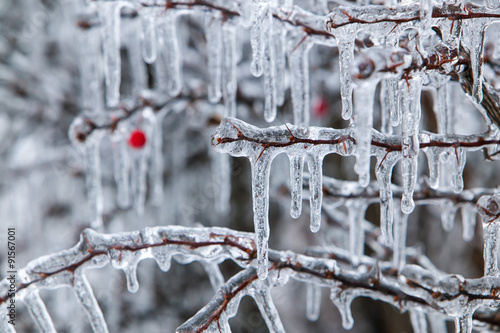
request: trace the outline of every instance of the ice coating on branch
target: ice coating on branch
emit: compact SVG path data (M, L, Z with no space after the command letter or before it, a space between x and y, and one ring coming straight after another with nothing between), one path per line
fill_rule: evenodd
M182 88L182 84L181 69L182 65L177 34L176 23L178 15L176 11L167 11L164 16L159 18L157 25L160 49L158 56L158 63L160 74L159 76L160 86L166 90L170 96L177 96L180 92Z
M112 2L97 2L99 19L102 25L102 41L104 57L104 74L106 86L106 105L109 107L113 107L117 105L120 99L121 66L120 47L120 12L122 7L129 6L125 1L114 1Z
M471 95L473 99L476 103L480 103L483 98L483 91L482 86L484 78L483 75L483 50L485 29L489 23L489 19L483 18L477 18L473 20L464 20L462 24L462 31L463 37L461 41L462 43L469 51L473 84Z
M275 67L276 65L275 47L272 46L273 40L270 38L274 35L272 31L273 25L272 10L268 7L266 10L264 19L262 23L262 27L264 31L263 36L263 41L264 47L262 59L263 64L265 101L264 108L264 119L268 122L272 122L276 118L277 110L276 73Z
M237 84L236 69L237 65L236 56L236 34L235 27L227 22L222 26L222 41L223 57L222 80L222 91L226 108L225 116L232 117L236 117L236 100Z
M257 77L261 76L263 72L263 56L265 45L265 39L264 35L269 34L264 27L264 21L269 19L267 14L268 8L267 2L259 0L252 0L252 25L250 33L250 41L252 49L252 60L250 70L252 74Z
M419 138L418 134L421 109L420 100L421 87L422 83L420 78L414 78L407 81L403 81L401 85L403 118L402 119L402 151L403 155L402 166L403 190L403 196L401 202L401 209L406 214L410 214L413 210L415 206L413 199L413 193L417 175L417 166L419 147Z
M157 57L156 40L156 13L154 7L144 7L139 10L140 21L141 23L141 42L142 56L145 62L151 64L155 62Z
M313 44L312 44L304 33L298 33L292 32L291 36L287 36L288 42L288 48L289 68L291 72L291 90L293 107L294 125L309 126L310 114L309 67L308 56L310 50Z
M290 163L290 175L291 201L290 214L293 218L297 218L301 215L302 207L303 172L304 160L302 155L289 155Z
M338 288L332 288L331 291L331 297L330 295L331 300L338 309L340 313L342 320L342 327L346 330L350 330L354 324L354 320L352 316L351 305L352 301L357 297L356 291L347 289L343 290L341 286Z
M380 227L383 240L388 246L393 243L393 224L394 216L392 182L392 172L395 165L401 158L401 154L381 151L377 151L377 160L376 175L380 188Z
M90 285L85 276L81 273L76 274L76 271L74 275L73 285L73 289L75 293L76 297L86 313L94 333L108 333L108 328L101 310L94 295L93 291Z
M306 316L308 320L314 322L318 320L320 314L321 306L321 287L314 283L306 283L307 288L306 309Z
M428 332L427 327L426 315L423 311L416 309L415 310L411 310L409 311L410 315L410 318L413 330L414 333L426 333Z
M221 85L222 63L222 52L221 21L218 16L219 15L209 13L205 17L205 34L207 50L209 81L207 89L208 99L210 103L217 103L222 96Z
M498 277L499 275L498 261L499 239L500 225L498 221L500 214L500 198L497 194L492 196L483 196L478 200L477 207L478 211L482 218L483 226L484 250L483 249L484 265L484 276L491 276Z
M364 253L364 236L363 223L366 211L368 205L365 201L361 200L350 200L346 203L346 207L348 211L349 227L349 249L352 260L353 265L358 265L360 259Z
M353 90L351 74L352 65L354 58L354 45L357 29L357 24L350 24L335 30L334 34L338 44L339 52L339 63L341 87L342 109L342 118L347 120L351 118L352 114L352 94Z
M462 224L463 232L463 238L466 242L470 242L474 238L476 222L476 214L475 207L471 205L466 204L461 207Z
M356 162L354 170L359 176L360 185L364 187L368 186L370 181L370 163L371 145L373 121L373 112L374 96L377 83L376 81L366 81L358 86L354 93L355 101L355 117L354 121L355 127L355 137L357 146L356 153Z
M438 133L445 134L450 134L454 131L452 130L453 124L453 114L449 104L448 97L448 84L450 80L449 76L436 74L435 78L436 90L436 104L434 110L436 116L438 128Z
M50 316L47 310L43 301L39 295L38 290L34 290L31 292L26 294L23 298L24 303L27 305L28 311L40 330L40 331L45 332L56 332L54 325Z

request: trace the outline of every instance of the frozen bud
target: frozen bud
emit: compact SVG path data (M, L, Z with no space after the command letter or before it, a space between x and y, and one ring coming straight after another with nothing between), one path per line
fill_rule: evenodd
M478 201L477 205L478 211L481 215L483 217L483 221L486 219L490 221L492 217L495 218L499 216L500 214L500 198L497 194L492 196L482 196Z

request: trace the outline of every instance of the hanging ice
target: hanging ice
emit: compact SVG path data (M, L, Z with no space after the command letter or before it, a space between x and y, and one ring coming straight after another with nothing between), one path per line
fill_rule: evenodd
M357 88L354 95L355 99L355 117L354 122L355 126L356 152L356 163L354 169L359 176L360 185L364 187L368 186L370 181L370 163L371 145L373 121L373 107L375 90L377 82L372 81L368 81L360 84Z
M466 242L470 242L474 238L476 222L476 214L475 207L471 205L466 204L462 206L461 210L462 222L463 234L463 238Z
M252 60L250 69L252 74L257 77L261 76L263 72L263 55L265 46L264 35L268 34L268 31L265 30L263 22L267 19L266 10L267 12L267 3L260 0L253 0L252 9L252 25L250 34L251 34L250 40L252 49Z
M396 219L394 227L394 233L393 260L393 264L396 269L401 270L405 266L406 262L406 243L407 233L408 215L398 212L396 215Z
M464 148L460 147L454 148L454 153L455 157L453 162L452 177L451 181L454 193L459 193L463 190L464 186L463 175L463 171L465 166L466 154Z
M500 243L499 240L500 224L498 220L500 213L500 198L497 194L493 196L483 196L479 199L477 204L478 210L482 218L483 226L484 248L483 257L484 255L484 276L492 276L497 277L499 276L498 261L498 252Z
M264 50L262 58L264 73L264 90L265 94L264 119L268 122L272 122L276 117L277 112L276 89L276 73L275 68L276 64L274 50L275 48L270 45L274 42L271 40L273 24L272 11L267 5L263 22L262 23L262 27L265 32L263 33L262 40Z
M318 320L320 314L321 302L321 288L318 284L314 283L307 283L307 301L306 308L307 310L306 315L308 320L313 322Z
M417 309L413 310L410 310L410 318L414 333L427 333L427 324L426 317L424 312Z
M81 273L75 273L74 276L73 288L76 296L78 300L82 306L88 317L92 328L94 333L107 333L108 331L107 325L101 310L98 304L91 287L85 276Z
M98 12L100 21L102 25L102 32L103 36L102 41L104 57L104 73L106 85L106 103L108 107L113 107L117 105L120 99L121 66L120 47L120 14L122 7L130 5L126 2L122 1L115 1L111 2L98 2Z
M43 332L56 332L54 325L50 316L39 294L38 290L35 289L23 297L23 300L26 304L31 316L36 323L39 329Z
M155 62L157 57L156 42L156 21L155 17L156 15L154 7L144 7L139 10L139 14L141 23L141 33L142 55L145 62L150 64Z
M342 319L342 325L345 330L350 330L354 324L354 320L352 316L351 305L352 302L356 296L356 291L350 291L349 289L343 290L341 286L338 288L332 288L330 297L332 301L339 311Z
M347 120L351 118L352 112L352 90L353 92L351 73L352 65L354 58L354 45L357 29L357 24L350 24L336 29L334 33L339 49L339 63L341 87L342 109L342 118Z
M182 66L177 35L176 23L178 14L174 11L167 11L164 17L160 18L157 26L159 37L160 50L158 64L162 72L159 77L160 85L168 92L170 96L177 96L180 92L182 88L181 68Z
M127 208L130 204L130 158L128 153L126 140L124 136L129 131L120 124L117 130L115 130L111 137L113 153L114 175L117 193L117 203L120 208Z
M406 214L410 214L414 208L413 193L417 175L417 164L419 148L419 136L420 106L421 78L413 78L407 81L402 81L402 108L403 112L402 127L402 150L403 156L402 167L403 189L403 195L401 203L402 211Z
M291 73L291 88L294 119L294 125L308 126L310 118L310 103L309 80L309 72L308 53L313 44L307 39L307 35L300 33L290 37L288 41L288 48L289 66Z
M225 116L231 117L235 117L237 104L236 103L237 81L236 72L236 34L235 27L228 22L226 22L222 28L223 61L222 76L222 89L226 111Z
M323 172L322 171L323 156L317 153L307 154L307 160L310 177L309 187L310 189L310 205L311 213L310 228L313 233L318 232L321 226L321 210L323 194L322 177Z
M222 96L221 85L222 61L221 21L218 16L210 13L205 18L205 35L207 43L207 51L209 79L210 79L207 89L208 99L211 103L217 103Z
M289 155L290 163L291 198L292 197L291 203L290 214L293 218L297 218L301 215L302 207L303 170L304 158L300 155Z
M364 241L365 237L363 227L363 223L366 211L368 204L363 200L350 200L346 203L346 207L348 211L349 225L349 249L352 262L355 266L359 264L359 259L363 256L365 243Z
M397 153L384 152L379 150L377 153L377 160L376 175L380 188L380 227L383 240L387 245L391 245L393 241L393 221L394 217L392 183L392 171L397 162L401 159L401 155Z
M275 60L274 64L275 76L276 102L277 105L282 106L285 100L285 76L286 54L286 29L284 29L282 21L277 20L273 20L273 34L272 39L271 48L273 48L273 52Z

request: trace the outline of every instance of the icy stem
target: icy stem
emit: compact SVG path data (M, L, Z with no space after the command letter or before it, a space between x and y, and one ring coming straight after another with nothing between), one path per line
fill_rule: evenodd
M91 30L81 32L81 43L83 46L80 51L81 53L80 62L81 90L83 106L93 112L102 110L102 96L100 92L102 91L102 72L100 55L101 42L98 29L91 29Z
M298 218L301 214L302 208L303 170L304 158L300 155L289 155L290 163L290 167L291 197L291 201L290 214L294 219Z
M347 120L351 118L352 114L352 93L353 91L351 73L351 69L354 58L354 45L357 29L357 24L350 24L336 29L334 33L338 44L339 52L339 63L341 87L342 109L342 118Z
M217 15L211 13L205 17L205 33L207 49L208 67L209 78L210 80L207 88L208 100L212 103L217 103L222 96L221 85L222 61L221 21Z
M120 47L120 14L121 8L127 5L127 2L119 1L114 1L112 2L98 2L98 11L99 19L102 25L102 41L104 57L104 72L106 87L106 103L108 107L113 107L118 104L120 97L121 66Z
M308 54L313 44L307 39L307 35L302 34L296 34L289 38L288 47L289 66L291 73L291 88L294 119L294 125L308 126L310 118L310 103L309 80L309 71Z
M401 89L402 95L402 108L403 112L402 119L402 150L403 156L402 167L403 189L403 195L401 203L401 209L406 214L410 214L413 210L415 206L413 199L413 193L417 175L417 166L419 147L419 125L421 109L420 108L420 96L422 83L420 78L414 78L407 81L402 81Z
M157 57L156 42L156 21L155 17L156 15L154 7L144 7L139 10L139 14L141 23L141 35L142 55L145 62L150 64L155 62Z
M484 261L484 275L497 277L499 276L498 261L499 239L500 225L498 219L500 212L500 198L497 194L493 196L482 196L478 201L477 205L478 211L482 217L483 227L484 249L483 253Z
M95 297L91 287L86 278L82 273L77 273L75 272L74 276L73 289L78 300L82 306L88 317L92 328L94 333L108 333L108 328L105 319Z
M373 121L373 109L375 89L377 84L377 81L368 81L362 83L355 91L354 95L355 101L355 117L354 121L355 127L355 136L357 148L356 151L356 163L354 169L359 176L359 181L361 186L366 187L369 185L370 179L370 162L371 144Z
M54 325L50 316L47 310L43 301L39 295L38 290L35 289L24 296L23 300L26 304L30 314L34 321L37 325L40 331L49 333L52 332L56 332Z

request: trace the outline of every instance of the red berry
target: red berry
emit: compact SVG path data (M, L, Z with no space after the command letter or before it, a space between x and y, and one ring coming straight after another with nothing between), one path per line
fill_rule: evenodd
M314 102L312 106L313 115L317 118L321 118L325 116L329 111L329 107L325 98L321 96L320 95Z
M142 130L137 129L133 131L130 134L128 141L129 146L135 149L139 149L143 148L147 141L146 136Z

